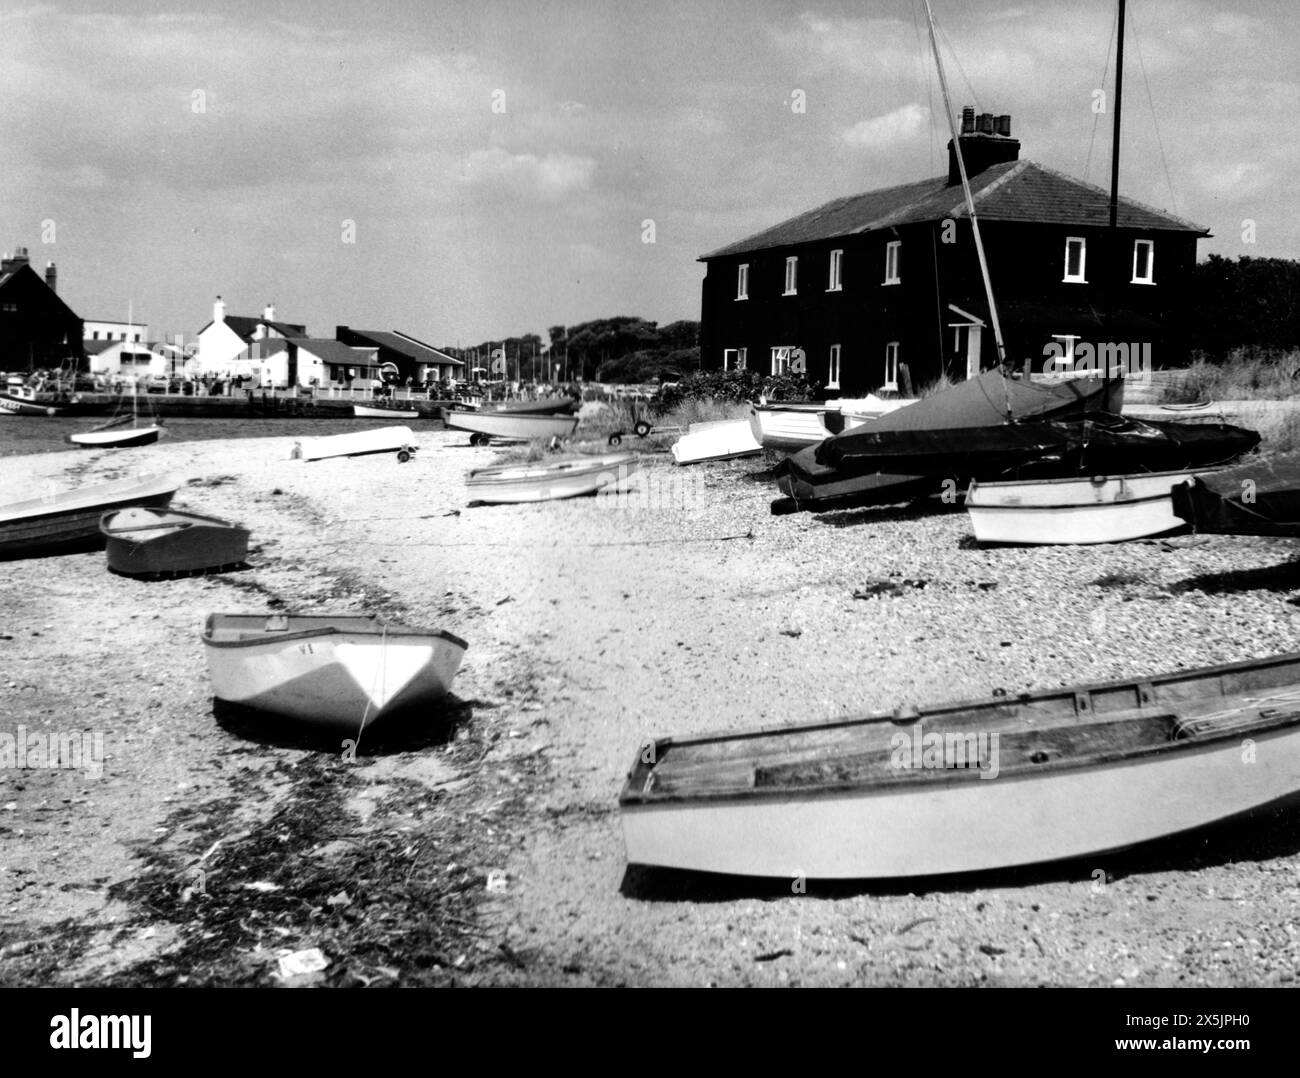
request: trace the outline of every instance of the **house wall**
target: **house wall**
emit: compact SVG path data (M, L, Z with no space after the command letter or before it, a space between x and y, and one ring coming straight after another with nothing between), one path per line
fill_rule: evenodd
M247 356L247 346L241 337L224 322L218 321L207 326L198 333L199 347L196 356L198 369L201 373L216 375L250 373L246 370L237 370L233 364L242 355Z
M769 374L772 347L797 346L806 352L808 380L826 387L831 344L841 344L841 384L827 395L858 396L885 384L886 344L897 340L900 358L914 389L941 376L966 377L965 347L949 324L963 320L947 307L950 303L988 322L988 308L969 220L962 217L947 229L942 222L913 224L886 231L708 260L702 291L701 367L721 369L725 349L747 348L747 367ZM1195 233L1120 229L1116 238L1106 229L982 220L980 226L1010 359L1019 366L1028 358L1041 371L1052 334L1073 334L1088 342L1148 344L1154 366L1176 366L1186 362L1189 342L1185 326L1173 315L1195 264ZM1154 285L1131 283L1133 244L1138 237L1155 241ZM1082 236L1086 243L1086 284L1063 281L1066 236ZM1135 331L1121 316L1119 332L1097 341L1109 309L1138 316L1145 324ZM900 283L885 285L886 243L900 241ZM840 292L827 291L831 250L843 250ZM981 334L982 368L997 363L996 343L990 325ZM798 294L784 295L786 257L799 257ZM737 271L742 262L749 265L748 300L737 299ZM1078 318L1068 315L1068 307L1082 312Z
M43 368L58 368L66 358L82 357L83 323L29 265L16 269L0 290L0 370L25 371Z

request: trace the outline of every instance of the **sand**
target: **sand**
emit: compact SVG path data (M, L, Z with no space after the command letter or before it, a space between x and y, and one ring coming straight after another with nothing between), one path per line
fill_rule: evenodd
M1086 863L907 884L816 884L797 894L789 881L735 881L627 868L616 799L637 747L652 736L790 722L1235 660L1300 648L1300 562L1288 541L1191 536L1097 548L976 549L965 514L940 507L770 516L775 487L757 459L674 469L665 453L645 453L634 497L468 509L464 473L500 459L456 432L421 431L418 455L290 462L291 438L162 444L137 450L6 458L0 501L149 470L187 475L175 506L241 521L254 531L249 570L217 576L148 583L107 574L102 552L11 562L0 604L0 729L103 733L103 772L28 769L1 772L0 984L275 983L281 953L321 945L330 963L324 983L659 985L1231 985L1292 983L1300 966L1295 887L1300 819L1285 813ZM206 613L270 610L371 612L456 633L470 642L447 729L342 760L340 747L305 746L216 720L199 635ZM880 579L923 581L897 595L855 600L854 590Z

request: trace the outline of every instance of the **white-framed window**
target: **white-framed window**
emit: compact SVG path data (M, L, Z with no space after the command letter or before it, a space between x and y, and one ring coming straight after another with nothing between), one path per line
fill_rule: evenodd
M885 380L882 389L898 390L898 376L900 345L896 340L886 343L885 354Z
M774 376L790 373L791 361L799 350L796 346L784 346L771 348L771 363L770 374Z
M1081 237L1067 237L1066 241L1064 273L1063 281L1067 282L1086 283L1086 240Z
M884 284L896 284L901 282L900 269L901 241L891 241L886 244L885 253L885 271Z
M830 256L827 291L842 291L842 272L843 250L832 250Z
M742 300L748 299L749 264L741 264L738 266L737 285L737 291L736 300Z
M743 370L747 369L747 348L739 348L737 349L724 349L724 370Z
M797 293L797 280L798 260L798 256L791 256L786 258L785 269L785 295L793 295Z
M838 389L840 385L841 357L841 345L837 343L830 346L828 368L827 389Z
M1154 241L1138 239L1134 244L1132 283L1154 284Z

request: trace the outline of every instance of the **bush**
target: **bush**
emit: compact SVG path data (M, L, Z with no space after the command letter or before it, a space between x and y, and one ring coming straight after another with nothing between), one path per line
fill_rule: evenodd
M656 411L661 414L674 410L687 401L706 400L736 403L756 403L761 396L771 401L806 400L817 396L821 384L786 375L766 376L751 370L730 371L710 370L689 375L676 384L663 387L653 404Z

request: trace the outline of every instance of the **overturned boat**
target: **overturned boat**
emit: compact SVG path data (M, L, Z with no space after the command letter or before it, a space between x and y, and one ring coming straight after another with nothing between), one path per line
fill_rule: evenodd
M680 465L752 456L761 453L763 447L755 437L749 420L741 419L693 424L670 448L675 463Z
M1300 454L1293 453L1270 459L1260 457L1211 473L1197 473L1172 489L1171 498L1173 512L1197 531L1215 534L1300 537Z
M1293 802L1300 793L1300 652L1260 660L851 719L718 735L656 740L639 750L619 800L628 861L635 864L749 876L865 879L926 876L1028 865L1102 854ZM1242 766L1243 745L1250 745L1251 765Z
M292 459L311 461L343 456L354 456L388 452L395 452L400 463L408 461L418 448L411 428L404 426L389 426L336 435L305 438L295 442L290 455Z

